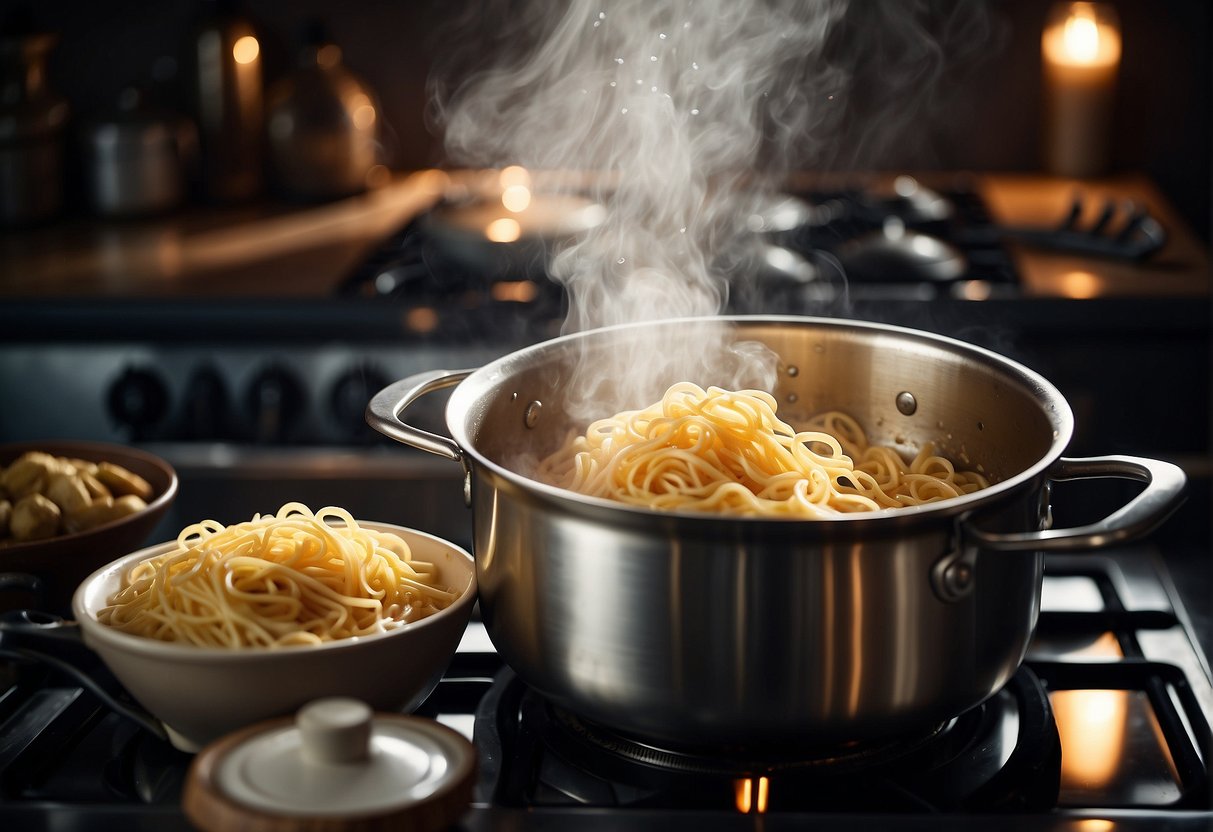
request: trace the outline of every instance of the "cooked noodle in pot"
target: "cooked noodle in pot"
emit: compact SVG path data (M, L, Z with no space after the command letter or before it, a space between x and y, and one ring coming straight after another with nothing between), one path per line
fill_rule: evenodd
M408 544L397 535L361 527L346 510L330 506L313 513L300 503L289 503L274 514L226 527L211 519L187 527L179 534L175 550L137 563L97 618L103 623L132 634L208 647L274 647L318 643L388 631L425 617L451 604L461 593L436 586L434 565L412 560Z
M583 435L574 435L538 466L537 477L544 482L583 494L661 510L710 512L743 515L819 518L844 513L906 507L952 498L986 487L989 483L979 472L959 471L927 443L909 463L892 447L870 445L861 426L849 415L833 411L814 418L805 430L797 431L777 417L775 397L758 390L733 391L682 383L670 387L659 402L641 410L627 411L592 423Z

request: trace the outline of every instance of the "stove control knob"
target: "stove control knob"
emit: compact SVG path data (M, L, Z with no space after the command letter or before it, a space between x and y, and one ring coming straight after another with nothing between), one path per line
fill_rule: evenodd
M108 413L117 426L128 431L132 440L141 441L149 439L164 419L168 410L169 394L167 386L159 374L147 368L129 367L109 386L107 400Z
M255 442L268 444L284 442L292 439L304 414L306 403L305 388L293 372L279 365L273 365L264 369L254 377L249 386L246 398L252 421L252 437Z
M380 435L368 426L365 419L365 410L371 398L391 382L385 373L372 365L364 364L353 367L342 374L333 383L330 400L331 413L341 434L347 438L377 439Z
M208 364L199 367L194 371L186 385L182 403L180 432L183 439L196 440L225 440L229 438L230 400L228 389L218 369Z

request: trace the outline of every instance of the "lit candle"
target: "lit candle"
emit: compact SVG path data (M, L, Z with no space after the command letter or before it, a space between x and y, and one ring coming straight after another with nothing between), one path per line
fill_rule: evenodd
M1080 177L1099 174L1107 168L1111 141L1111 118L1121 51L1121 37L1114 10L1102 3L1073 2L1056 5L1052 10L1042 36L1042 48L1045 95L1046 162L1048 169L1057 174Z

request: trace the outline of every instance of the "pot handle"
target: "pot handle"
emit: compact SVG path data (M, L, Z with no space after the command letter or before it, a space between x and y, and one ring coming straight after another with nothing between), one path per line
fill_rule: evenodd
M395 382L382 390L373 397L367 407L365 417L369 425L381 433L404 444L459 462L467 469L463 451L452 439L434 434L406 424L401 418L403 411L421 396L442 389L456 385L471 374L473 369L451 371L447 370L437 370L420 373Z
M1026 533L989 533L970 528L968 532L974 544L981 548L1000 551L1035 551L1058 552L1104 547L1142 536L1160 524L1179 504L1187 479L1181 467L1165 461L1129 456L1103 456L1084 458L1061 458L1048 475L1052 481L1064 481L1109 477L1129 479L1145 482L1146 488L1126 504L1100 521L1083 526Z

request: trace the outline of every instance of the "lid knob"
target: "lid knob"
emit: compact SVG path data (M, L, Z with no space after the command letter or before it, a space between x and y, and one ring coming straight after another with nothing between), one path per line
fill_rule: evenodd
M302 757L309 762L324 765L359 763L369 759L373 711L367 704L357 699L342 697L330 697L313 701L300 709L296 716L296 726L300 733Z

